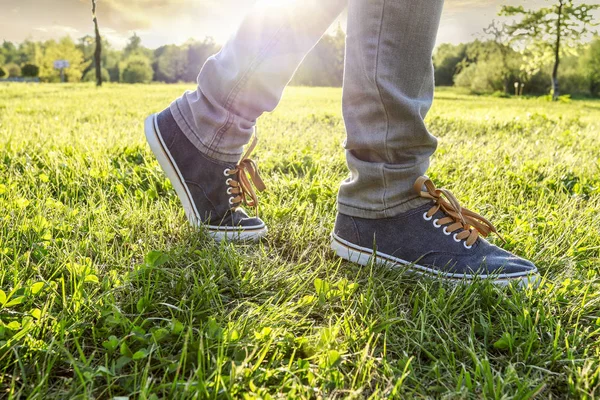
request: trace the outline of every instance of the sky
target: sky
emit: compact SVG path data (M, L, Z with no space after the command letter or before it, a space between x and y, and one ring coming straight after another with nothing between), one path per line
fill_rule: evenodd
M212 36L219 44L225 42L243 18L249 11L256 0L98 0L98 16L103 36L108 39L115 48L122 48L130 36L135 32L141 37L144 45L151 48L155 48L164 44L180 44L190 39L202 39L207 36ZM20 42L25 39L42 40L62 37L69 34L74 40L87 34L93 35L93 28L90 15L90 0L0 0L0 40ZM501 5L521 5L532 7L547 5L548 0L446 0L445 7L438 37L438 43L456 43L470 41L478 37L484 28L494 19ZM344 27L345 19L343 14L332 26L336 27L340 22ZM292 0L269 0L273 1L294 1Z

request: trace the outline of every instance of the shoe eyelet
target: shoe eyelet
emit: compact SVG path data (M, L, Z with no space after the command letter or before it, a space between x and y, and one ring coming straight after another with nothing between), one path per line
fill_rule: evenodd
M466 242L467 241L463 242L464 247L469 250L470 249L474 246L472 245L470 245L470 246L466 244Z
M232 178L229 178L225 181L226 185L230 185L232 180Z
M445 235L451 235L451 232L447 231L447 227L444 227L443 232Z
M224 175L224 176L228 176L232 174L229 172L231 172L229 168L227 168L223 171Z
M228 188L227 189L227 194L231 195L233 193L231 192L232 188L230 187Z
M232 197L230 197L229 200L229 204L232 205L234 204L233 200L235 199Z
M423 215L423 217L426 221L430 221L433 217L434 216L429 216L428 218L427 213L426 211Z
M437 228L439 228L443 225L438 224L439 219L435 219L433 222L434 227Z
M458 243L461 241L461 240L457 238L457 234L454 234L453 237L454 241Z

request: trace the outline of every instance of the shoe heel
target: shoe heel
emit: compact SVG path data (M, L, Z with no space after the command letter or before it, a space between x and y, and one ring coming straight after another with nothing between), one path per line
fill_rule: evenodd
M198 226L198 222L191 197L186 188L182 178L160 135L156 122L157 115L154 114L146 118L144 127L146 139L154 155L162 169L167 176L176 192L182 204L187 218L191 225Z
M364 266L368 265L371 258L372 258L372 254L368 254L351 248L338 239L336 234L331 234L331 249L341 258L354 263Z

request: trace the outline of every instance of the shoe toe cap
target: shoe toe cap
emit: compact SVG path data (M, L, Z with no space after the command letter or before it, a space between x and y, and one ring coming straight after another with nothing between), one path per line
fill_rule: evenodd
M440 254L430 258L431 260L430 265L447 273L459 275L477 275L483 277L492 276L498 278L513 278L537 274L537 268L532 262L517 256L507 251L486 243L485 247L475 254L464 254L460 255Z
M512 255L508 257L506 256L495 256L488 257L485 261L487 268L489 274L510 275L514 275L523 276L537 273L537 268L531 261Z
M265 227L265 224L260 218L256 217L249 217L247 218L243 218L237 221L237 226L248 228L253 228L257 229Z
M512 253L496 246L491 245L486 249L486 253L483 258L483 266L485 269L487 274L503 276L523 276L535 274L537 273L537 268L532 262L526 259L519 257Z
M244 209L239 208L231 214L231 221L232 225L241 227L245 228L260 229L265 227L265 223L258 217L251 217L246 213Z

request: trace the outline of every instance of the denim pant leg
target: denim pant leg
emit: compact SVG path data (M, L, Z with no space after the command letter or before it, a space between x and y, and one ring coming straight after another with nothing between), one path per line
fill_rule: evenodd
M343 99L343 113L347 131L346 150L347 162L352 175L341 186L338 198L338 208L341 213L352 216L366 218L382 218L391 217L422 204L425 200L418 198L412 187L416 179L427 171L430 157L436 149L437 141L428 131L423 121L432 104L434 88L432 57L444 0L350 0Z
M209 58L199 73L197 91L188 92L171 104L171 111L178 125L190 141L201 151L210 157L229 162L237 162L241 156L243 147L250 140L257 118L264 112L273 110L277 105L287 84L304 57L346 6L348 0L296 0L292 2L259 2L247 16L235 35L227 42L219 53Z

